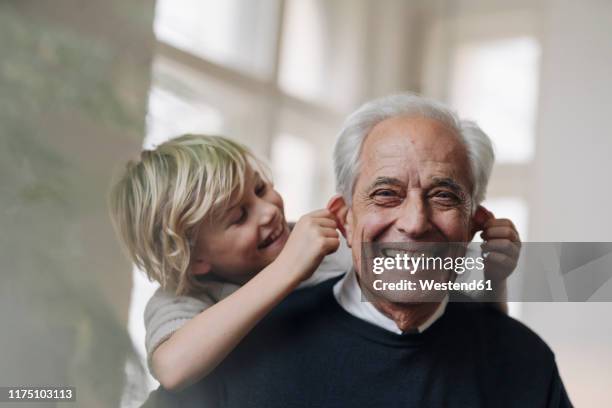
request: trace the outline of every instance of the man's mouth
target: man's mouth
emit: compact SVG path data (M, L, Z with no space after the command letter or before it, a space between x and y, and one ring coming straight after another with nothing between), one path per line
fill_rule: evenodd
M285 225L284 223L280 223L278 227L277 227L258 245L258 249L264 249L270 246L280 238L283 234L285 230Z
M394 258L398 256L402 259L405 255L409 258L424 256L429 256L429 253L422 251L413 251L409 250L393 249L388 248L386 249L382 249L381 252L384 257Z
M408 257L406 258L427 257L434 257L443 256L447 253L448 247L447 245L441 243L421 245L417 244L417 245L408 243L402 244L397 243L390 247L385 247L379 248L380 253L385 257L395 258L398 256L401 258Z

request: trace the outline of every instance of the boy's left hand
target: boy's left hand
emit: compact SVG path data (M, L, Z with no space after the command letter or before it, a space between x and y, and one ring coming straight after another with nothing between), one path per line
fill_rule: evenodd
M486 279L490 279L494 282L500 282L506 279L516 268L520 253L521 247L521 243L519 235L513 223L508 219L499 219L495 218L494 214L485 208L480 206L474 218L477 230L482 230L481 237L484 241L481 245L483 254L487 254L484 261L485 268L484 273Z

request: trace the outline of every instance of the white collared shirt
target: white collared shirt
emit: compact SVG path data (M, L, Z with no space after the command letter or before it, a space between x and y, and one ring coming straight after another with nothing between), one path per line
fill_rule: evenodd
M400 330L395 321L382 313L370 302L366 301L362 301L362 293L354 269L351 269L333 287L333 292L337 301L344 310L353 316L396 334L403 334L402 330ZM445 297L436 310L426 321L417 327L419 333L423 332L442 316L445 311L448 301L448 296Z

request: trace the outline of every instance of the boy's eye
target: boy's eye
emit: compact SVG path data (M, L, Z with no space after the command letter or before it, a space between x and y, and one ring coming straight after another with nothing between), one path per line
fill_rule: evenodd
M256 195L259 196L263 196L265 193L267 189L267 184L264 182L262 182L256 186L255 191Z
M246 220L247 216L248 215L246 210L242 207L241 206L240 213L240 214L238 218L234 219L233 224L241 224Z

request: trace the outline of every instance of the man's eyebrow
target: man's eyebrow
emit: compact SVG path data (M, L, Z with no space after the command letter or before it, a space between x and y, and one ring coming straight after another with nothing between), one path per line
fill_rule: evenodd
M433 186L436 187L447 187L454 191L454 192L459 193L465 192L465 190L462 185L458 183L454 180L450 178L438 177L434 177L433 180Z
M399 187L401 187L405 185L405 183L400 180L396 178L390 177L377 177L372 184L371 183L365 191L369 191L377 187L379 187L385 185L391 185Z

